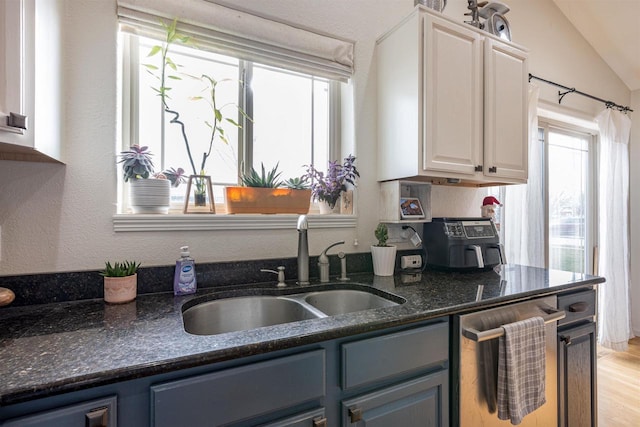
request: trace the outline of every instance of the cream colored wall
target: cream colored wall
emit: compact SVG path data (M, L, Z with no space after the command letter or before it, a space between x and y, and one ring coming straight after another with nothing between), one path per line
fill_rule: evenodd
M0 161L0 210L1 246L0 275L95 269L101 268L106 259L135 258L147 266L172 264L180 246L187 243L198 262L206 262L296 256L296 231L242 231L113 233L112 216L116 210L116 174L115 155L118 109L115 0L65 0L65 121L64 125L67 166ZM375 39L412 10L414 0L263 0L259 1L230 0L222 2L257 11L356 41L355 73L350 87L353 118L346 149L356 153L361 176L356 207L361 214L355 230L310 230L310 252L315 256L331 241L347 240L345 252L365 252L373 241L373 229L376 223L377 185L375 181L376 145ZM623 85L561 15L550 0L508 1L513 10L509 15L514 33L514 41L531 48L531 70L536 74L575 86L587 92L601 93L622 103L628 102L629 96ZM484 190L443 187L434 189L432 199L433 211L436 215L477 216ZM579 96L565 98L568 106L593 115L600 105L580 104ZM446 13L462 21L465 2L449 3ZM357 238L360 246L352 246Z

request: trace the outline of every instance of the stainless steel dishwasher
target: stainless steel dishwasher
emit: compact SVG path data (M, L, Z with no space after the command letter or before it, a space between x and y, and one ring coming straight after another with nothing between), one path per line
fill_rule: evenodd
M496 407L497 395L498 338L504 333L503 325L539 315L545 320L546 364L546 403L536 410L524 417L520 426L525 427L558 427L557 380L557 321L565 316L564 311L557 310L557 296L550 296L466 314L455 316L454 325L458 333L453 349L459 356L459 366L454 370L453 387L458 389L454 395L452 411L454 423L461 427L480 427L507 426L511 425L510 421L498 419Z

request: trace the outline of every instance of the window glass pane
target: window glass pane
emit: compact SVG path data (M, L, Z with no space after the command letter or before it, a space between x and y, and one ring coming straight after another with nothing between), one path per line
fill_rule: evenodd
M281 178L285 179L299 176L304 173L304 165L312 163L326 164L328 144L328 82L314 79L309 76L296 74L264 66L254 65L251 85L253 93L253 166L257 170L264 164L267 169L273 168L279 161L279 169L282 173ZM318 158L311 157L313 152Z
M162 59L159 54L152 57L145 57L156 41L141 38L140 49L139 122L139 138L140 144L149 146L155 154L156 169L171 167L182 167L187 174L200 173L202 166L203 153L208 152L212 133L210 124L214 122L211 96L212 86L203 75L208 76L218 82L215 86L216 108L222 110L223 116L238 122L238 63L236 59L181 46L172 46L169 56L178 66L178 72L173 74L179 76L181 80L167 79L165 85L170 88L168 103L169 107L180 114L179 118L184 124L194 164L190 163L180 125L169 122L174 117L170 114L164 114L164 149L162 149L162 128L163 112L160 98L153 89L159 87L159 79L147 71L145 64L153 64L159 67ZM238 128L223 120L222 125L228 144L219 138L215 137L204 171L211 176L214 183L235 183L237 178ZM177 199L182 198L185 190L183 186L173 190Z
M589 173L589 163L588 140L584 137L549 131L548 156L549 214L549 268L578 272L586 272L586 247L588 208L587 196Z

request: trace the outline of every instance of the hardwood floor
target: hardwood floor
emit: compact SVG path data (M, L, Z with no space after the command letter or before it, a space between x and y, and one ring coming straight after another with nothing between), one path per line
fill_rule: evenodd
M628 352L616 352L599 347L597 365L598 374L597 378L598 398L598 427L635 427L640 426L640 336L630 341Z

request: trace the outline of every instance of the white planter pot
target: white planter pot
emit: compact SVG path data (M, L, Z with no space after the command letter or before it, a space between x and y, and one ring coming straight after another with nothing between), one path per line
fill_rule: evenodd
M137 295L137 273L130 276L118 277L104 277L104 298L105 302L118 304L133 301Z
M396 246L391 246L382 247L376 246L371 246L374 274L378 276L393 276L395 264Z
M130 181L129 195L130 205L134 213L138 214L155 213L166 214L169 212L170 200L170 181L163 179L135 179Z
M318 204L320 214L324 215L331 214L335 213L336 209L334 205L334 208L332 208L330 206L326 201L319 201Z

